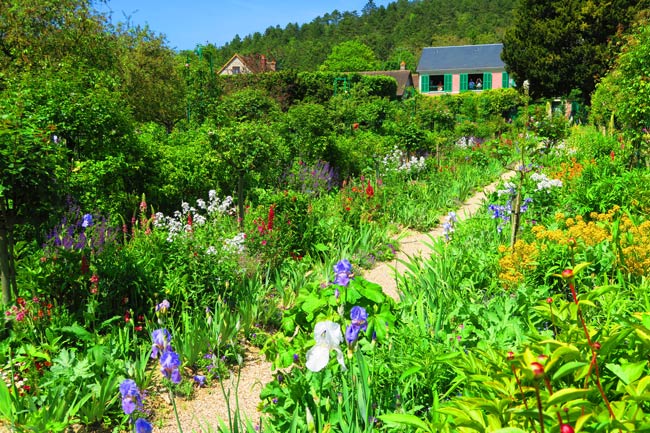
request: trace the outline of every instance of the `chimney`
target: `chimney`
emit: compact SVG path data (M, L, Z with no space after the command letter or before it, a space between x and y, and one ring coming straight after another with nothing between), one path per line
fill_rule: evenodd
M261 55L261 71L264 72L267 70L267 63L265 55Z
M400 70L404 70L406 69L406 65L405 61L402 61L400 64Z

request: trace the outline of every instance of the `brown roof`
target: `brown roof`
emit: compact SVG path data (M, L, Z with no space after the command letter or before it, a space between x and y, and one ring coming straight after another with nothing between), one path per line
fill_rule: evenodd
M397 82L397 90L396 95L399 97L403 96L405 89L409 86L413 86L413 80L412 75L410 70L393 70L389 71L363 71L358 73L362 75L377 75L390 76L394 78Z

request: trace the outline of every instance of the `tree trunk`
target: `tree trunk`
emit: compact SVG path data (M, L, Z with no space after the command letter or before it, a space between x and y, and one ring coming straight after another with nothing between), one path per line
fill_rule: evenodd
M16 276L16 251L15 246L13 226L10 226L7 230L8 249L9 263L9 268L10 282L9 280L11 294L15 300L18 296L18 292Z
M11 302L11 284L10 261L9 249L8 232L6 225L6 219L0 222L0 278L2 293L2 304L5 306Z
M237 192L238 202L239 224L240 230L244 231L244 213L245 209L244 204L244 173L239 171L238 178L238 183Z

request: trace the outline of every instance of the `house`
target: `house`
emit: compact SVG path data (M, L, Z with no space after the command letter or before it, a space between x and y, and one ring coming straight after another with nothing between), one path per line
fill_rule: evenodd
M358 72L359 74L364 75L376 75L389 76L394 78L397 82L397 86L396 97L401 98L403 97L405 92L408 88L412 88L414 84L413 76L410 70L407 70L404 62L401 62L399 70L379 71L368 71Z
M221 75L255 74L265 72L272 72L276 70L276 62L267 60L266 56L262 55L246 55L234 54L216 74Z
M417 68L419 76L419 88L421 93L433 95L447 93L458 93L466 91L479 91L491 89L512 87L512 83L501 58L503 44L493 44L438 47L428 47L423 49Z

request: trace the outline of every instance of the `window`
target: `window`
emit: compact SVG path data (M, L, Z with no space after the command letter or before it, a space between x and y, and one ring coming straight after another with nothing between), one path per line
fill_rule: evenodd
M442 92L444 89L444 76L442 75L431 75L430 78L430 91L435 92Z
M473 73L471 74L467 74L468 84L467 89L473 91L479 91L484 89L484 73Z
M241 72L241 70L239 66L233 66L231 69L233 75L240 74Z

